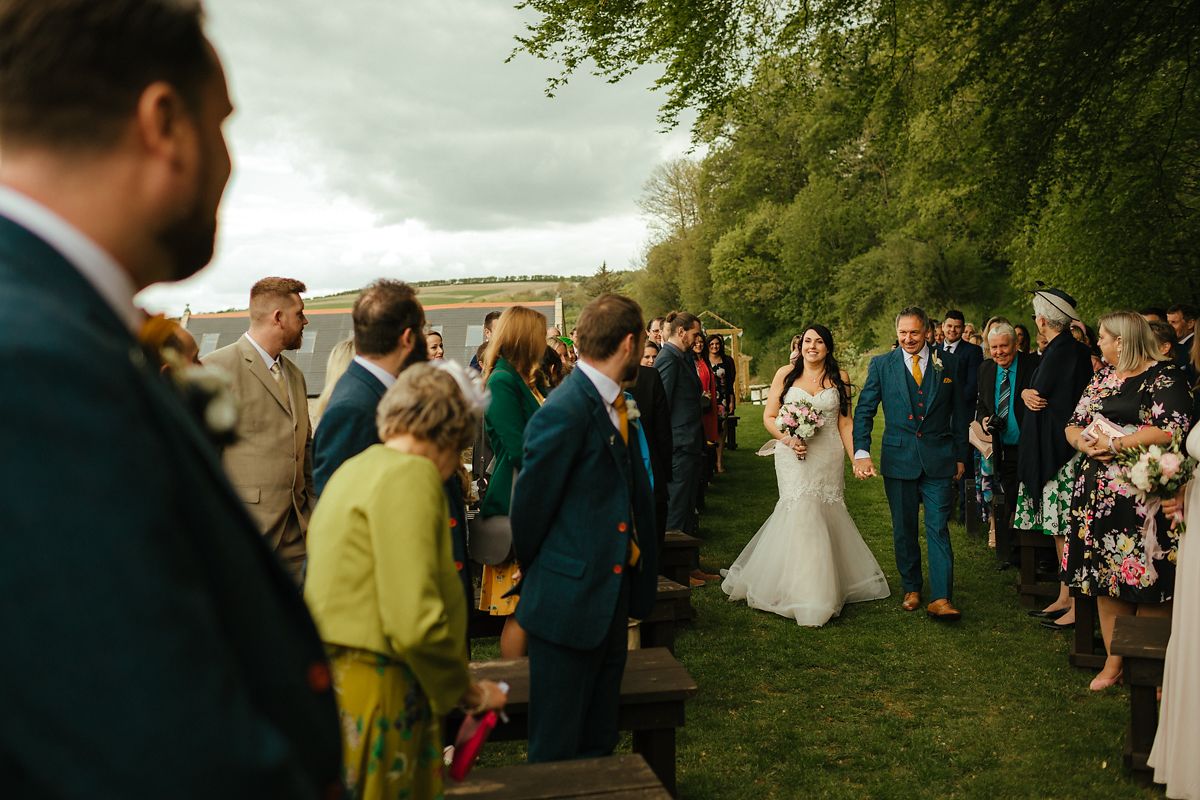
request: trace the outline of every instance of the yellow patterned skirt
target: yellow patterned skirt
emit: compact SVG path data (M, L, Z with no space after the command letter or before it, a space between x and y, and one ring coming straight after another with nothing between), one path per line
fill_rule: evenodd
M329 653L342 730L344 761L344 779L350 800L375 800L379 798L413 800L428 800L443 797L443 768L440 721L433 717L427 698L407 665L378 654L358 649L330 646Z
M484 565L482 573L479 609L494 616L509 616L515 612L519 596L504 597L504 594L516 585L520 567L514 559L495 566Z

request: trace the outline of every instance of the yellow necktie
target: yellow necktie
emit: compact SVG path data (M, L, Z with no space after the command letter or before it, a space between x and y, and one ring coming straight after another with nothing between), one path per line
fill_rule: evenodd
M285 407L290 414L291 411L290 399L287 385L278 359L271 366L269 371L282 392Z
M613 403L618 415L619 431L624 442L628 445L629 441L629 429L628 410L624 393L620 392ZM641 552L638 543L638 536L635 524L631 533L629 562L630 566L637 566L640 560Z
M920 358L919 354L913 354L912 359L913 365L912 374L915 381L919 387L922 383L923 377L920 366Z

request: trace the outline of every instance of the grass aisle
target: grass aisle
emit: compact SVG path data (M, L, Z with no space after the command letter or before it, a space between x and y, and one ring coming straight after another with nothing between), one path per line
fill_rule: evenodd
M888 577L892 598L845 607L841 616L822 628L802 628L783 618L728 602L716 583L692 592L699 619L677 637L677 654L701 686L678 737L680 794L686 798L896 797L901 798L1160 798L1162 794L1137 787L1125 771L1120 758L1128 716L1127 689L1095 697L1087 689L1092 674L1068 666L1066 636L1041 629L1018 607L1012 572L996 572L991 550L953 525L956 573L955 602L965 613L960 624L933 623L923 612L902 612L887 509L881 478L861 483L847 476L847 502L851 513ZM729 471L710 486L703 526L702 562L710 571L729 565L770 513L777 498L772 460L753 455L760 440L747 424L741 450L727 454Z

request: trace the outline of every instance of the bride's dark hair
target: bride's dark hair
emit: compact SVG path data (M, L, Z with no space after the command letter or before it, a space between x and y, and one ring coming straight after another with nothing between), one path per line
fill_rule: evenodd
M833 386L837 388L839 397L839 414L844 415L849 413L851 390L852 386L842 379L840 367L834 355L834 341L831 331L825 326L813 323L803 328L801 336L811 330L816 332L827 346L828 351L823 365L825 374L824 381L828 384L821 388L827 388ZM804 355L800 355L784 381L781 403L785 402L786 393L797 379L804 373Z

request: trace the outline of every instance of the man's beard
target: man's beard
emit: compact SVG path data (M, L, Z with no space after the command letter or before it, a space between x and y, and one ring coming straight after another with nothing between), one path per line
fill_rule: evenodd
M191 276L207 265L213 259L217 226L215 214L210 216L203 210L201 201L198 196L194 205L187 215L176 221L161 232L157 239L169 256L169 274L162 279L173 282L183 280Z
M407 356L401 366L401 372L405 369L414 364L421 363L428 361L428 347L425 337L418 332L414 331L417 334L414 339L413 348Z

